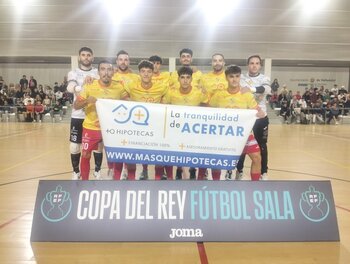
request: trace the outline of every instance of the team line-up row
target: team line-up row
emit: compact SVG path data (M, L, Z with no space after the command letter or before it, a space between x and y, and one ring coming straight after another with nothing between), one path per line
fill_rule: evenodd
M79 68L68 72L68 91L74 94L70 133L70 145L71 161L73 169L73 179L89 180L90 162L92 152L95 160L94 178L101 179L101 170L103 145L101 131L95 104L98 99L114 99L191 106L205 106L221 108L250 109L258 109L257 119L236 168L236 180L242 179L245 154L249 156L252 162L250 174L252 180L266 179L268 168L267 142L269 122L266 111L266 95L271 93L270 81L268 77L260 73L261 65L261 58L257 55L250 56L247 61L248 69L247 74L242 74L240 67L233 65L225 67L224 55L217 53L212 55L212 71L204 74L191 65L193 53L191 49L185 48L179 52L181 67L176 71L171 73L160 71L162 60L159 56L152 56L147 60L141 61L138 66L139 74L133 73L129 66L130 62L128 53L122 49L117 55L115 69L110 61L101 61L96 70L92 65L94 59L92 49L83 46L79 51ZM108 163L108 176L117 180L122 179L135 180L136 164ZM155 179L173 179L173 166L155 166ZM142 165L143 169L139 178L141 180L148 179L148 165ZM206 179L206 168L198 168L198 179ZM213 180L220 180L221 170L212 170ZM177 167L175 179L182 179L182 167ZM196 168L189 168L190 179L196 179ZM232 179L232 171L226 171L226 179Z

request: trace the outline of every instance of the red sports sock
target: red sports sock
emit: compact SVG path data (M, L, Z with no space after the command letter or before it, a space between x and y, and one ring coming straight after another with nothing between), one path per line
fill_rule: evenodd
M251 173L251 180L254 181L259 181L260 179L261 173Z
M123 163L114 163L114 180L120 180L121 175L123 167Z
M155 166L155 180L161 180L162 175L163 175L164 170L163 166Z
M80 164L80 168L81 176L82 180L89 180L90 163L90 158L83 157L83 155L82 154Z
M213 170L212 168L212 176L213 180L220 180L221 172L221 170Z
M198 171L198 180L203 180L205 175L205 173L207 169L205 168L199 168Z
M128 180L135 180L136 164L127 164L128 176Z
M173 180L173 166L166 166L164 167L167 175L167 179L169 180Z

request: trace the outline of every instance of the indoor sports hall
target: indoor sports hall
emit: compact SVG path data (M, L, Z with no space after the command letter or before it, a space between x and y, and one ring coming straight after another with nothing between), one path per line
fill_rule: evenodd
M119 1L105 0L77 1L29 0L2 0L0 4L0 202L0 264L34 263L258 263L281 264L294 263L317 264L350 263L350 134L350 15L350 3L343 0L300 0L294 1L188 0L141 0ZM241 237L232 237L232 241L151 241L99 241L31 241L34 215L40 213L35 206L40 181L58 181L75 186L83 186L83 181L73 181L69 139L73 97L66 92L68 72L79 67L79 50L82 46L93 49L93 67L107 59L115 65L117 53L122 49L128 52L130 72L138 73L138 64L155 54L162 58L161 72L174 72L183 64L178 52L185 48L192 50L190 67L204 73L213 72L212 55L219 54L224 57L225 65L239 65L243 74L249 71L248 58L254 54L262 57L260 73L271 79L271 94L267 97L266 110L269 121L268 142L268 179L250 183L250 160L246 157L241 180L230 179L226 179L226 170L222 170L220 180L227 186L257 186L272 192L276 185L291 186L295 183L323 182L331 186L331 199L329 203L337 218L332 224L339 230L339 239L314 239L328 233L332 228L317 229L317 225L323 226L322 221L314 220L313 225L318 233L312 234L305 225L296 230L292 224L286 228L287 239L276 241L277 233L272 231L263 241L254 239L254 232L288 222L277 208L269 208L278 215L260 223L253 221L249 227L241 221L231 224L234 230L244 229ZM31 90L32 83L37 96L43 91L45 97L56 98L46 105L42 115L30 115L25 103L25 92L18 96L18 90ZM111 181L105 152L98 180L94 178L92 158L90 177L96 190L103 182L118 185L117 181ZM311 106L290 108L292 98L310 93L310 101L317 97ZM154 166L150 164L147 184L177 186L175 181L154 182ZM139 163L136 168L136 181L122 181L123 186L141 185L139 178L143 168ZM226 230L214 224L209 227L213 233L225 234ZM91 224L83 232L98 237ZM279 206L275 195L266 205ZM208 170L207 187L212 183L212 171ZM310 233L310 237L299 239L297 234ZM324 200L324 194L317 192L315 198ZM184 184L197 184L183 178ZM293 205L294 210L302 207L301 203ZM155 223L154 232L161 229ZM129 230L127 225L118 228ZM66 229L67 234L75 230ZM142 223L138 230L142 233ZM273 84L276 78L278 87Z

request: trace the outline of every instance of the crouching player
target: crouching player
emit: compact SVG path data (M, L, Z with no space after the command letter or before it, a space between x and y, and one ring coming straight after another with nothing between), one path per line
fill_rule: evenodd
M256 101L251 93L242 93L240 83L241 72L241 68L237 66L228 66L225 72L226 79L228 83L228 88L225 90L216 91L208 103L212 107L226 108L245 109L258 109L257 117L263 116L264 114L258 106ZM248 154L252 162L251 167L251 178L253 181L257 181L260 179L261 171L261 159L260 150L259 146L252 133L249 136L249 137L243 152L244 153Z
M95 80L90 84L85 85L83 91L78 96L74 104L75 109L80 109L85 108L86 117L83 123L82 153L81 160L81 174L82 180L88 180L89 178L91 151L102 148L102 136L98 117L95 104L98 99L120 99L125 96L126 93L123 82L119 81L112 81L114 71L112 63L108 61L101 61L98 66L98 70L99 80ZM120 175L115 174L113 179L120 179Z

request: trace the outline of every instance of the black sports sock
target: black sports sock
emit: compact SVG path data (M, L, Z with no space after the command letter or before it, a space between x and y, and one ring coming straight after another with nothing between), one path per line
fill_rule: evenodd
M103 158L103 153L101 152L102 153L98 152L93 152L95 163L95 171L100 171L101 169L102 162Z
M81 153L77 153L79 154L71 154L71 162L73 169L74 172L78 173L80 172L80 168L79 168Z

